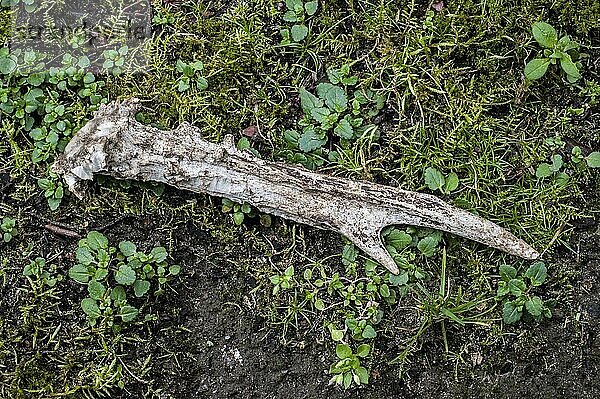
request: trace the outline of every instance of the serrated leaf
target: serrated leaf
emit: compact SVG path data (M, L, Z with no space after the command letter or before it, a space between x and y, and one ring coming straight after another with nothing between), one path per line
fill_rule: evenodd
M123 241L119 243L119 249L121 252L125 257L129 257L133 255L137 252L137 248L135 244L129 241Z
M150 287L150 282L146 280L136 280L134 283L134 293L136 297L141 297L147 293L149 291Z
M392 228L386 237L387 244L392 246L398 251L400 251L408 246L412 241L412 237L405 232L401 230L396 228Z
M334 133L338 136L345 139L351 139L354 135L354 130L350 123L347 119L341 119L335 129L334 128Z
M532 27L532 33L536 41L543 47L548 48L552 48L557 44L558 40L557 32L552 26L547 23L543 22L535 22Z
M304 25L297 24L291 27L291 33L292 39L296 42L300 42L304 40L308 34L308 28Z
M532 286L539 286L543 284L547 276L547 269L544 262L536 262L530 266L526 272L525 272L524 276L530 279Z
M124 285L131 285L135 282L136 278L136 273L129 265L121 264L115 273L114 277L117 283Z
M172 265L170 266L169 267L169 274L173 276L175 276L179 274L181 270L181 266L179 265Z
M506 324L513 324L517 322L521 318L522 312L513 302L509 301L504 304L503 311L503 319Z
M348 105L348 100L347 96L345 92L341 87L334 85L330 83L322 83L317 86L317 93L320 98L324 100L326 105L334 112L340 113L346 110Z
M6 75L10 74L16 70L17 66L17 64L12 56L1 56L0 59L0 73Z
M315 150L323 146L327 141L327 139L322 138L314 129L310 128L311 129L305 129L299 139L298 144L300 150L306 152L310 152Z
M81 306L84 312L89 318L94 320L100 317L101 313L96 301L97 300L95 300L91 298L84 298L81 302Z
M310 1L306 3L305 4L305 10L307 14L307 15L311 16L315 14L318 8L318 1Z
M299 93L301 102L301 106L304 112L310 115L313 108L318 108L323 107L324 104L322 100L317 97L303 88L299 88Z
M508 283L508 287L511 294L517 297L520 297L525 290L526 292L526 285L524 281L519 278L513 278L515 279L511 279Z
M517 270L513 267L509 265L501 265L499 269L499 272L502 279L506 282L510 281L512 279L516 278L517 272Z
M297 22L298 20L298 18L296 14L293 10L290 10L286 11L283 17L283 20L287 22Z
M434 191L442 188L445 184L445 179L440 171L432 167L428 167L425 171L424 175L424 179L426 184L430 189Z
M82 264L86 266L90 265L95 260L94 256L87 247L78 247L76 251L76 259Z
M108 239L101 233L96 231L92 231L88 233L86 240L88 246L91 250L96 251L102 248L108 248Z
M88 292L91 298L97 300L102 300L106 291L106 287L101 283L95 280L93 280L89 282L88 287Z
M151 251L150 255L155 263L160 263L166 260L167 256L167 252L165 248L163 247L156 247Z
M546 58L542 59L534 59L530 61L526 64L524 72L527 79L531 80L535 80L541 78L546 72L550 64L550 60Z
M525 302L525 308L527 309L528 313L535 317L537 317L541 316L543 307L543 303L540 297L535 296Z
M331 114L331 112L328 108L324 107L319 107L311 109L310 114L314 119L320 123L323 123L327 121L327 117Z
M421 253L427 257L431 257L434 256L437 251L437 246L439 242L438 240L433 237L428 236L422 239L418 242L417 247Z

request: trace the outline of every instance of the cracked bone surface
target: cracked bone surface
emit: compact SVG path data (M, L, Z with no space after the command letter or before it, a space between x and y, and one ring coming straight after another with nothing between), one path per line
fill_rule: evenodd
M335 231L344 235L370 256L393 273L399 273L396 263L387 251L381 239L381 230L388 225L411 225L437 229L470 239L520 257L534 259L540 256L532 247L506 230L491 222L468 212L451 206L434 196L367 182L335 177L311 172L301 167L263 160L247 152L241 152L235 148L231 136L222 144L206 142L192 125L184 124L172 131L163 131L137 122L135 118L139 101L133 99L103 105L94 116L73 138L53 166L54 170L63 175L71 191L80 198L84 195L84 180L92 180L95 174L107 175L120 179L160 182L182 189L227 198L241 203L246 202L264 212L312 226Z

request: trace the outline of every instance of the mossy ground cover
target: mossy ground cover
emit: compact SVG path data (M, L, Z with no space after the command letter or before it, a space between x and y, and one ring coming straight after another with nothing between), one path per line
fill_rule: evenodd
M146 49L152 67L134 74L101 74L94 78L107 84L97 90L105 101L136 96L142 100L141 121L169 129L186 120L199 128L205 140L221 141L228 133L266 158L301 163L326 173L438 194L449 202L490 219L531 243L542 255L548 276L542 286L529 288L526 295L554 301L551 318L526 317L507 325L501 300L496 300L501 265L512 265L522 275L532 264L455 237L400 226L385 233L390 250L395 251L404 276L395 279L339 236L274 218L270 224L246 211L242 222L216 199L136 182L98 181L83 201L66 194L57 210L51 211L37 179L48 178L54 149L44 161L32 162L36 142L17 115L4 112L0 121L0 216L16 220L15 237L0 246L0 398L88 397L159 398L202 397L287 397L294 391L301 397L594 397L600 395L598 326L599 316L598 218L600 179L597 171L573 159L575 146L586 156L600 149L598 57L600 10L597 1L522 2L461 0L452 2L319 1L314 15L305 14L306 38L282 43L281 29L294 29L287 3L267 1L154 2L154 38ZM119 330L89 325L80 306L87 289L67 276L76 259L77 239L56 228L84 236L90 231L102 231L113 245L128 239L145 252L162 245L183 269L158 298L144 297L134 300L145 316ZM304 115L299 88L316 94L318 85L331 80L327 72L346 66L357 82L343 86L350 99L354 90L374 93L384 100L382 109L364 120L377 128L347 141L329 130L326 143L314 152L303 152L285 133L301 127ZM582 45L582 79L570 85L559 68L550 68L543 78L532 82L524 79L524 65L541 50L531 35L531 24L544 20ZM369 373L369 385L358 387L353 380L349 392L329 383L338 345L346 345L355 353L366 343L370 351L358 360ZM94 112L94 100L74 94L66 100L74 132ZM23 276L23 268L40 255L56 267L51 276L60 277L52 287L36 276ZM203 62L194 75L207 81L180 91L178 62ZM458 187L443 191L425 180L427 167L459 178ZM3 73L1 89L14 86L18 79ZM547 176L537 172L543 162L557 169ZM9 44L8 24L2 24L0 41ZM9 11L1 11L0 20L9 21ZM41 87L53 90L48 77Z

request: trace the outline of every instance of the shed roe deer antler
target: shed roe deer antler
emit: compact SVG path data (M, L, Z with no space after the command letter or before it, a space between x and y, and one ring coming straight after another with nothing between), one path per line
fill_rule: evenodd
M463 210L451 206L434 196L399 189L363 181L356 181L311 172L303 168L264 160L236 149L231 137L222 144L215 144L202 140L196 128L186 123L172 131L164 131L138 123L134 118L139 102L135 99L103 105L96 113L94 118L75 135L54 165L54 170L63 175L70 189L79 197L83 196L81 181L93 179L94 174L105 174L117 178L159 182L195 192L228 198L241 203L246 202L264 212L316 227L341 233L393 273L399 273L396 264L383 245L380 234L385 225L404 224L432 228L452 233L527 259L535 259L540 255L525 242L493 223Z

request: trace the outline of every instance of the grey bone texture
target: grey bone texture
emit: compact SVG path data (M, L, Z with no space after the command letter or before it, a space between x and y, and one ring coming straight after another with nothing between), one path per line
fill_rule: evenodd
M236 149L231 136L222 145L205 141L193 126L185 123L173 131L163 131L137 122L134 117L139 105L137 99L103 105L94 116L73 138L53 166L54 170L63 175L71 191L80 198L84 195L83 181L92 180L95 174L109 175L115 178L159 182L190 191L228 198L241 203L247 202L261 211L300 223L337 232L347 237L367 254L396 275L399 271L395 262L384 246L381 237L381 230L388 225L411 225L437 229L464 237L526 259L536 259L539 255L532 247L506 230L491 222L468 212L451 206L434 196L363 181L357 181L315 173L300 167L264 160Z

